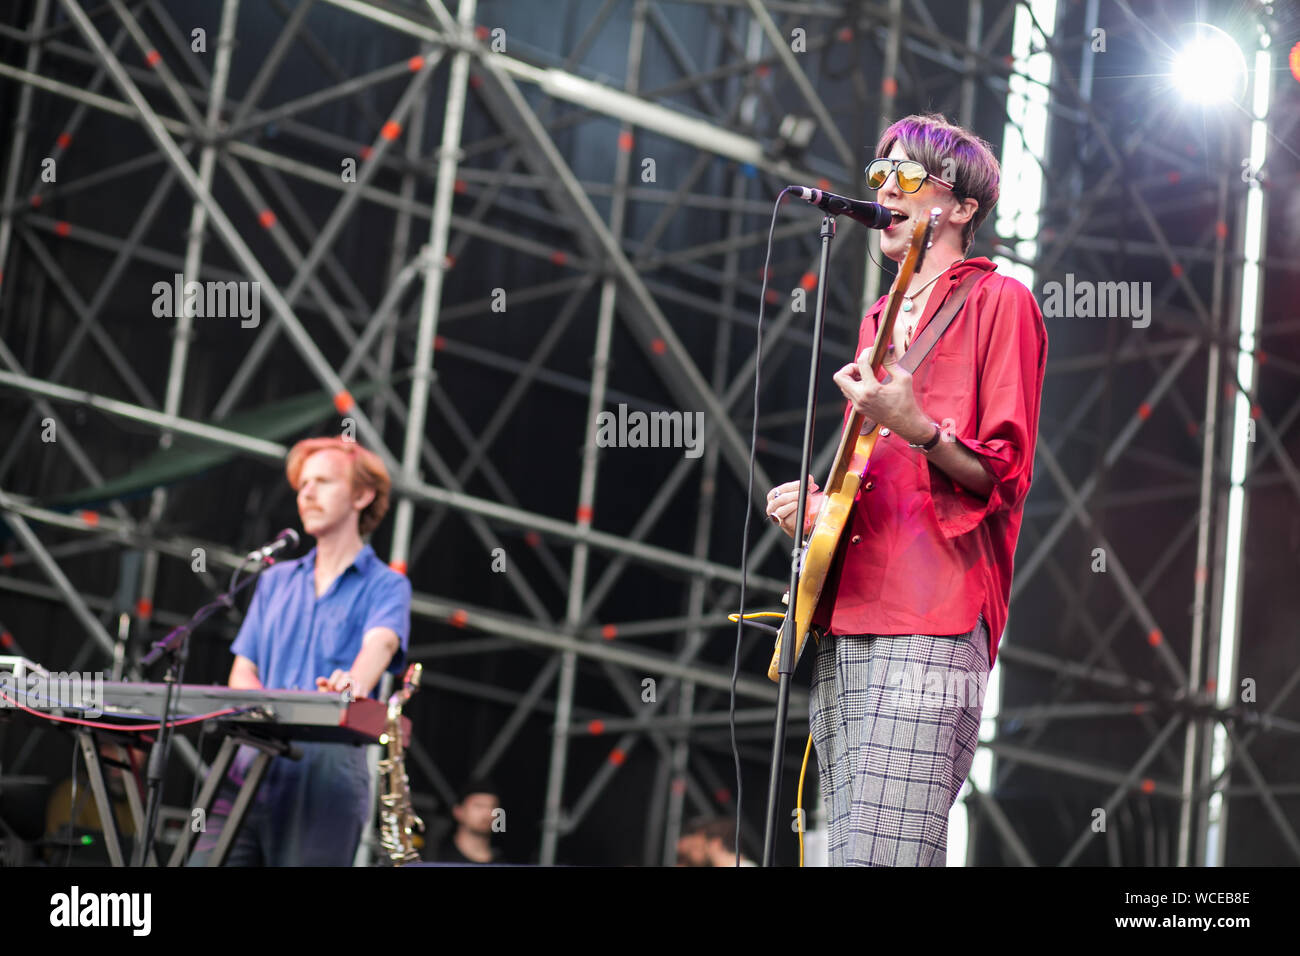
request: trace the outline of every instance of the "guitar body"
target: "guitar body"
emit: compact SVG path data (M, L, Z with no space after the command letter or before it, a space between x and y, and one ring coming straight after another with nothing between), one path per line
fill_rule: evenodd
M829 478L824 487L825 496L810 534L806 539L798 582L793 620L789 614L778 633L768 672L769 679L778 683L781 652L789 630L795 639L793 662L797 665L811 630L811 624L820 606L824 588L844 531L849 524L853 506L879 435L879 427L855 411L849 416ZM929 218L916 224L910 244L873 347L870 364L872 374L877 375L893 335L893 329L902 296L922 262L939 215L937 208Z

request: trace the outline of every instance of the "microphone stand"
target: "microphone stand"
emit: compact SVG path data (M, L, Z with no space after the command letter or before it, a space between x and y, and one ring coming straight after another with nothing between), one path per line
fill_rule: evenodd
M807 512L808 482L813 453L815 412L822 353L829 253L836 230L836 219L828 214L823 218L820 230L821 246L814 320L813 343L807 393L796 524L797 535L793 549L787 607L778 665L778 699L773 739L762 865L769 868L773 863L786 740L791 682L796 663L794 653L796 641L793 634L799 581L806 544L803 530Z
M218 611L233 607L235 595L257 579L262 571L274 562L268 557L261 562L255 573L241 582L236 583L249 557L234 570L229 589L215 600L199 609L188 622L177 627L159 641L141 661L141 669L150 666L165 654L169 659L164 681L166 688L159 732L151 750L147 771L147 808L145 828L133 851L132 866L143 867L153 850L158 813L160 808L165 771L169 761L173 734L171 726L174 690L181 685L188 651L187 637L201 624Z

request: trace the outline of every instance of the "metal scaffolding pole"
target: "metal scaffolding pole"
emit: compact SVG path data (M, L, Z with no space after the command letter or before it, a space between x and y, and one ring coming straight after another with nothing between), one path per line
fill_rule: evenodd
M599 456L597 437L599 416L605 406L614 315L618 287L612 275L602 283L591 369L591 393L588 405L576 515L579 528L590 529L594 516ZM577 656L570 652L561 657L543 820L539 861L544 865L554 865L560 837L569 824L564 815L563 798L577 671ZM578 629L586 587L589 555L586 544L579 542L573 551L564 627L573 635ZM619 238L623 233L627 177L630 166L630 123L620 127L620 147L627 142L629 148L618 149L614 174L614 194L610 213L609 232ZM644 0L636 0L629 47L626 84L634 95L639 81L645 33L646 7Z
M24 84L19 92L18 109L15 117L8 164L6 171L3 198L3 208L0 212L0 282L9 266L9 254L12 241L14 212L21 166L25 158L34 89L31 85ZM48 16L49 0L37 0L29 29L30 34L35 35L39 33ZM26 50L25 73L35 75L39 67L41 58L41 45L31 42Z
M739 583L739 573L730 567L657 546L648 545L616 535L583 528L540 514L503 506L495 502L417 482L408 485L399 477L394 482L394 490L426 504L441 504L494 521L620 554L628 555L680 574L700 574L707 578ZM124 419L174 431L280 465L288 451L284 445L256 438L226 429L35 379L29 376L0 371L0 387L18 388L35 394L84 405ZM748 585L761 592L779 593L783 586L778 579L751 574Z
M1203 440L1197 524L1195 578L1187 690L1189 697L1201 694L1204 686L1205 670L1206 599L1209 583L1212 513L1219 484L1215 451L1219 443L1219 404L1222 351L1217 339L1223 328L1223 301L1225 272L1226 234L1216 238L1213 286L1210 299L1212 320L1206 379L1204 423L1201 434ZM1208 767L1198 768L1198 758L1202 745L1200 737L1206 728L1200 721L1188 721L1184 744L1176 865L1186 867L1191 865L1193 856L1204 843L1207 834L1201 828L1193 835L1193 789L1208 782ZM1216 214L1218 221L1227 221L1228 184L1225 178L1220 184ZM1229 145L1225 142L1219 158L1225 167L1230 164Z
M223 0L212 82L205 123L210 136L217 130L230 73L230 64L234 46L234 33L238 16L239 0ZM163 409L166 415L179 415L187 360L194 333L192 310L181 306L176 315ZM206 211L200 202L194 201L191 212L183 275L185 281L197 281L201 275L206 224ZM155 601L159 555L157 551L147 549L140 573L139 594L136 613L142 627L147 627ZM211 191L218 149L210 140L201 150L198 177L204 191ZM167 491L159 486L152 494L147 523L151 528L163 519L167 503ZM173 436L165 431L160 435L159 446L164 449L172 446ZM129 16L119 3L114 3L120 18Z

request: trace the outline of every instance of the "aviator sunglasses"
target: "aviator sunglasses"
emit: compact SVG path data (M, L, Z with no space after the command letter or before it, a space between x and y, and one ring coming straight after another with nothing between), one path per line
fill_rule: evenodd
M867 165L865 171L867 186L872 189L881 189L892 171L896 170L898 187L905 193L915 193L927 179L936 184L955 191L955 185L927 172L923 165L918 161L883 158L876 158Z

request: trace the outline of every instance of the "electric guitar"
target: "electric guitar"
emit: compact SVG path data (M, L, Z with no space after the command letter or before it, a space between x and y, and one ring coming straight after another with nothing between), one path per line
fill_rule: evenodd
M878 424L867 420L863 414L853 411L846 424L829 477L823 488L825 497L803 551L792 634L795 640L794 659L796 665L805 646L826 580L879 434ZM893 335L896 317L912 277L921 267L926 251L930 246L940 211L935 208L927 219L918 221L913 229L908 249L886 306L884 319L879 328L870 357L870 373L877 377ZM788 615L778 634L768 673L769 680L779 681L778 671L783 641L791 625Z

